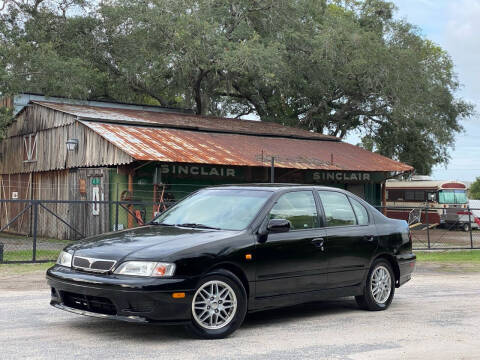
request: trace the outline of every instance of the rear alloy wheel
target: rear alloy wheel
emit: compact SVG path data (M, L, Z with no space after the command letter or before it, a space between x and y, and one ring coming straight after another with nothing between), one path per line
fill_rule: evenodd
M192 318L191 323L187 326L188 330L199 337L211 339L223 338L229 335L237 329L243 322L247 310L246 299L247 299L245 290L239 279L233 274L227 271L221 270L221 273L208 275L201 281L192 299Z
M376 311L387 309L392 302L395 290L395 278L390 263L383 259L378 259L373 264L369 272L363 295L355 297L358 305L362 308L367 310Z

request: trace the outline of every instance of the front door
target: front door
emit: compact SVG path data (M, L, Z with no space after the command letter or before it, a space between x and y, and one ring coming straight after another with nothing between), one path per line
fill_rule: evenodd
M291 230L284 233L269 233L266 242L257 244L256 253L256 297L264 297L291 294L319 290L325 286L327 279L327 259L324 252L323 242L326 235L325 230L320 228L320 219L317 212L317 208L313 192L304 190L288 192L280 196L273 206L269 214L269 219L288 219L291 224Z
M377 247L377 238L375 225L370 221L367 209L358 201L352 197L348 197L343 193L332 191L318 191L325 215L327 237L325 243L325 252L328 257L328 287L331 288L360 285L369 266L372 257Z

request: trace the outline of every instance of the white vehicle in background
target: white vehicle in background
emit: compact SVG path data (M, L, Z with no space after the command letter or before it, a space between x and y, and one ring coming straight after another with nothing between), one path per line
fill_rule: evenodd
M386 213L388 217L398 219L406 220L411 224L413 220L423 223L427 223L433 225L447 225L447 213L456 215L459 212L466 211L468 204L466 184L458 181L441 181L431 180L427 177L422 176L418 176L408 181L388 180L386 183L386 202L387 208ZM426 217L426 208L428 205L428 220Z
M480 229L480 200L468 200L468 209L458 209L452 208L446 209L445 218L445 224L450 228L454 228L454 227L463 229L465 231L470 231L470 229Z

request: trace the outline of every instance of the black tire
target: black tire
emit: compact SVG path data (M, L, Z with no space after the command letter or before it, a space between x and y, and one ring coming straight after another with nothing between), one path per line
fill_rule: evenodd
M395 276L391 266L389 262L382 258L378 258L380 259L375 260L371 267L369 271L364 289L364 295L356 296L355 299L360 308L371 311L377 311L386 310L390 305L393 299L395 290ZM376 270L381 267L387 270L390 276L390 293L386 301L381 302L377 302L372 292L372 276Z
M200 288L206 284L212 282L220 282L228 285L234 292L236 299L236 308L234 314L232 311L231 320L225 325L218 329L210 329L203 327L201 323L196 318L193 313L193 305L192 308L191 322L186 327L188 332L197 337L208 339L219 339L227 337L240 327L244 320L247 310L247 295L243 285L236 275L226 270L221 269L208 274L200 281L192 298L192 305Z
M464 223L462 229L463 227L463 231L465 232L469 232L470 230L470 224L466 223Z

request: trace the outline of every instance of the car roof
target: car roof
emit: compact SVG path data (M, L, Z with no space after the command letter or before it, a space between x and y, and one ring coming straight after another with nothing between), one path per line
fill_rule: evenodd
M231 189L229 190L237 189L266 190L274 192L286 190L291 189L297 189L302 188L311 189L313 188L321 190L337 190L341 192L346 192L340 188L323 186L312 184L304 184L282 183L247 183L243 184L237 184L225 185L211 186L207 188L220 189Z

